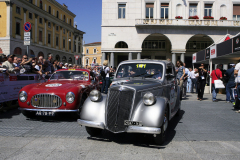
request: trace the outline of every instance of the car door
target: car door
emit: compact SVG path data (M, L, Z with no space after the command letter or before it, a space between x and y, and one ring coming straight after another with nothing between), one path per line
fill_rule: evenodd
M169 100L171 109L171 113L175 112L175 108L177 95L177 84L175 78L174 68L170 63L167 67L166 72L167 78L167 82L169 87L167 88L169 88L169 92L168 93L170 94L169 98L170 96Z

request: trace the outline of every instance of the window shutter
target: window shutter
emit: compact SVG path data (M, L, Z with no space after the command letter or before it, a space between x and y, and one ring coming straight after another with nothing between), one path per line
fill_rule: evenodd
M161 7L168 7L169 5L169 3L161 3Z
M154 3L146 3L146 8L154 8Z
M240 15L240 5L233 5L233 15Z

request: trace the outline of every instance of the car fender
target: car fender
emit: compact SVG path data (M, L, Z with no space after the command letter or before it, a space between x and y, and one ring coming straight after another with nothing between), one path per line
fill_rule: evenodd
M164 97L156 97L156 101L153 105L149 106L147 106L142 102L144 101L140 101L138 105L133 114L132 121L142 122L141 123L142 125L146 127L153 127L160 128L163 122L163 117L165 112L165 108L167 107L168 100Z
M80 117L80 119L90 121L97 122L101 122L105 124L105 106L107 97L106 95L102 95L101 99L97 102L95 102L91 101L89 97L86 99L81 110Z

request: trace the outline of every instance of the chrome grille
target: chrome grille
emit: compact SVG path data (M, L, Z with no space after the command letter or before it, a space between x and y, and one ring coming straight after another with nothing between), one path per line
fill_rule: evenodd
M129 120L132 106L134 94L134 90L128 88L124 88L124 89L120 91L119 88L112 88L111 90L110 88L109 95L107 109L107 114L106 119L108 131L109 130L113 132L124 132L127 126L124 125L124 121L127 120Z
M60 97L56 95L48 94L36 94L38 95L34 95L31 100L32 107L33 106L37 108L58 108L62 105L62 101ZM33 101L36 101L34 100L39 100L39 105L33 105Z

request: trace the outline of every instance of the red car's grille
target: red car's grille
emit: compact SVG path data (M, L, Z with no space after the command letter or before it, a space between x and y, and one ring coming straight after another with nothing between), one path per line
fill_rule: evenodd
M56 95L48 94L37 94L32 97L31 102L32 106L36 107L37 108L58 108L62 105L62 101L60 97Z

